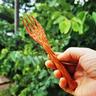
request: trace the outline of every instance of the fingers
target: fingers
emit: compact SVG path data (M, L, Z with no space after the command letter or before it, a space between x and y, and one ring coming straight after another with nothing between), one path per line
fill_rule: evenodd
M67 83L66 79L63 77L62 76L61 72L59 70L55 70L54 72L54 76L59 79L60 79L59 82L59 86L63 89L66 87Z
M61 79L62 75L60 71L59 70L55 70L54 72L54 76L59 79L60 77Z
M56 68L54 64L49 60L48 59L45 63L45 66L48 68L55 69L54 74L55 77L58 78L62 77L61 73L58 69L57 71Z
M56 69L55 65L53 64L51 60L47 60L45 63L45 66L48 68L52 69Z
M61 79L60 77L59 86L63 89L66 87L67 83L66 79L63 77Z
M60 71L59 70L55 70L54 72L54 76L59 79L60 79L59 82L59 86L63 89L66 87L67 83L66 79L63 77L62 76Z
M61 72L57 69L56 68L54 64L49 60L48 59L45 63L46 67L48 68L55 69L54 74L54 76L59 79L60 79L59 82L59 86L64 90L67 92L70 92L66 90L67 80L63 77L62 76Z
M69 90L71 89L67 89L67 80L63 77L61 78L60 79L59 84L60 88L61 88L66 92L72 94L72 96L74 96L74 92L72 91Z

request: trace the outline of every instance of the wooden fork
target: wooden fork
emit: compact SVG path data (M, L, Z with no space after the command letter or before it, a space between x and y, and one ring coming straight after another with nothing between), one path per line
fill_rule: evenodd
M50 58L56 67L61 73L64 78L66 78L67 82L67 85L68 89L72 91L75 90L76 86L77 88L77 82L76 84L75 80L73 80L67 69L66 69L64 65L65 65L69 64L70 65L69 63L65 64L67 63L65 61L63 65L61 61L60 63L60 59L59 61L56 55L52 50L49 44L43 28L37 20L32 16L27 15L26 18L23 19L23 23L26 29L26 30L30 36L31 37L42 46L47 53L48 53Z

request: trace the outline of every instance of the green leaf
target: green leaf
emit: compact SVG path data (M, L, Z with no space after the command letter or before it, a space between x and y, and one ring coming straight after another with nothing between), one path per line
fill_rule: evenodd
M57 24L63 21L64 20L64 16L61 15L61 16L56 19L53 23L53 24Z
M73 21L72 23L72 27L73 31L78 32L80 28L80 25L76 22Z
M59 26L60 32L65 34L69 32L71 25L70 19L69 21L66 17L66 19L59 23Z
M75 26L73 27L78 28L78 30L79 34L83 34L86 30L84 30L88 28L84 28L86 27L84 25L86 24L84 24L86 19L87 13L89 12L83 11L82 11L77 14L77 18L75 18L76 20L75 21L80 24L77 24L80 26L77 27L75 23ZM78 19L79 22L77 22Z
M73 31L78 32L80 33L78 34L83 34L84 32L84 25L82 21L83 20L78 19L80 18L73 17L71 21L72 23L72 27Z
M51 19L53 20L59 17L61 14L59 11L54 11L56 12L52 13L52 15Z
M92 17L96 24L96 12L93 12L92 15Z
M80 20L84 23L84 22L86 18L86 16L88 12L82 11L78 13L77 16Z
M75 17L73 17L71 21L72 25L72 27L73 31L78 32L79 32L80 28L82 22L80 21L81 20Z
M83 22L79 19L80 18L74 17L73 16L72 21L77 22L80 24Z

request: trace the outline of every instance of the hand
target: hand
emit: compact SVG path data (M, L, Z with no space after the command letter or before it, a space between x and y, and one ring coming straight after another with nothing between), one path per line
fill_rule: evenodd
M54 64L53 64L51 60L46 61L45 64L47 67L48 68L55 69L54 72L55 77L60 79L59 84L59 85L63 90L68 92L76 96L96 96L96 51L93 50L88 48L79 48L71 47L73 48L69 48L64 52L60 54L59 53L57 57L60 61L64 61L69 62L73 64L77 64L76 71L75 70L74 75L75 81L76 81L78 85L76 89L75 88L74 92L70 92L70 90L67 90L66 86L67 84L67 80L63 77L62 76L59 70L57 69L56 68Z

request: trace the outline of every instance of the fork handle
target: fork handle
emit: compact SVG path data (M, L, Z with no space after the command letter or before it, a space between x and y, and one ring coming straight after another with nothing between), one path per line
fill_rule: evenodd
M74 91L76 89L77 85L76 81L71 77L73 76L69 73L68 69L65 69L69 67L65 67L64 64L61 63L57 58L58 57L53 56L55 57L51 57L51 59L58 70L59 70L64 78L66 78L67 82L67 87L70 91ZM57 61L54 62L52 59L53 58Z
M76 70L77 64L67 62L63 61L60 61L64 66L67 70L72 78L73 78L74 74Z

